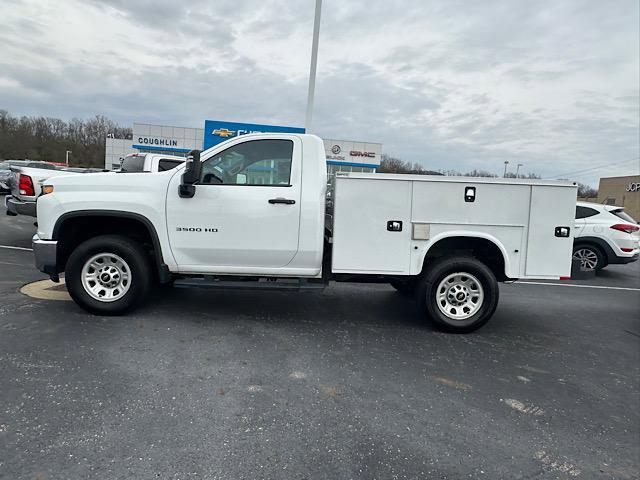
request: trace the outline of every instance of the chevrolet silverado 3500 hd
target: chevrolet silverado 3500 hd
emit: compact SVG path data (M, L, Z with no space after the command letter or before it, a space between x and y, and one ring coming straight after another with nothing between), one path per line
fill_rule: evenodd
M570 274L576 187L565 182L350 173L336 177L332 211L325 215L327 176L323 141L316 136L301 134L249 134L229 140L203 152L194 151L186 163L171 170L152 174L98 174L50 179L37 202L38 230L33 240L36 266L56 281L63 271L68 291L77 304L95 314L122 314L142 302L156 281L184 287L249 288L312 290L322 288L330 281L387 282L403 293L414 295L423 314L443 330L466 333L486 323L497 308L498 282L521 278L554 279Z

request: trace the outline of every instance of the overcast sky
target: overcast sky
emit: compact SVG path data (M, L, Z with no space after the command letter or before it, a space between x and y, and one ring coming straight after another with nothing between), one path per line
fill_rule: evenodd
M465 1L324 0L321 28L314 132L323 137L381 142L386 153L436 169L486 169L501 174L504 160L524 164L520 172L536 172L550 178L562 176L597 185L597 177L639 173L639 13L637 0ZM314 0L213 0L205 1L151 0L2 0L0 15L0 107L18 115L47 115L66 119L103 114L127 126L134 121L196 127L210 119L303 126L306 100Z

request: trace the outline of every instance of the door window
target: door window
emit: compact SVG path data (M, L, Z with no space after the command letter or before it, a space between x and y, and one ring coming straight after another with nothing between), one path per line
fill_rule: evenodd
M290 186L290 180L293 150L293 142L289 140L268 139L248 141L232 146L203 162L201 175L199 183L203 185L256 185L279 186Z

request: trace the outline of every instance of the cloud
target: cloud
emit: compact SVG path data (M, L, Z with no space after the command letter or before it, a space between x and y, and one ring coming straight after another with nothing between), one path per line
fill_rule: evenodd
M314 130L324 137L350 138L383 143L385 152L433 168L467 170L478 168L500 172L505 160L526 165L521 169L552 177L563 172L577 172L574 178L594 184L599 176L638 173L638 163L621 161L639 157L638 3L633 0L612 3L569 0L562 2L447 1L400 2L362 1L323 4ZM206 118L294 125L303 125L314 0L293 3L282 0L240 0L176 2L172 0L70 0L61 2L6 0L0 26L0 106L14 113L72 118L103 114L128 125L134 121L201 126ZM613 167L580 172L591 166L617 164Z

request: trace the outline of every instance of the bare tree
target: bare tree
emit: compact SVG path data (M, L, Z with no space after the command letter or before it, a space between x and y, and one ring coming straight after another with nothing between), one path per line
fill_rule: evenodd
M398 158L383 154L381 160L381 164L377 171L381 173L395 173L410 174L433 175L443 175L439 172L425 169L423 166L417 163L406 162Z
M578 189L577 196L583 198L596 198L598 195L598 189L596 189L588 185L581 183L577 182Z
M116 138L131 138L132 133L130 128L123 127L103 116L99 115L92 119L85 121L75 118L67 122L56 118L44 117L13 117L5 110L0 110L0 158L9 159L19 159L28 158L36 160L59 161L64 161L66 149L73 151L72 164L84 166L103 166L105 151L105 137L110 133Z

